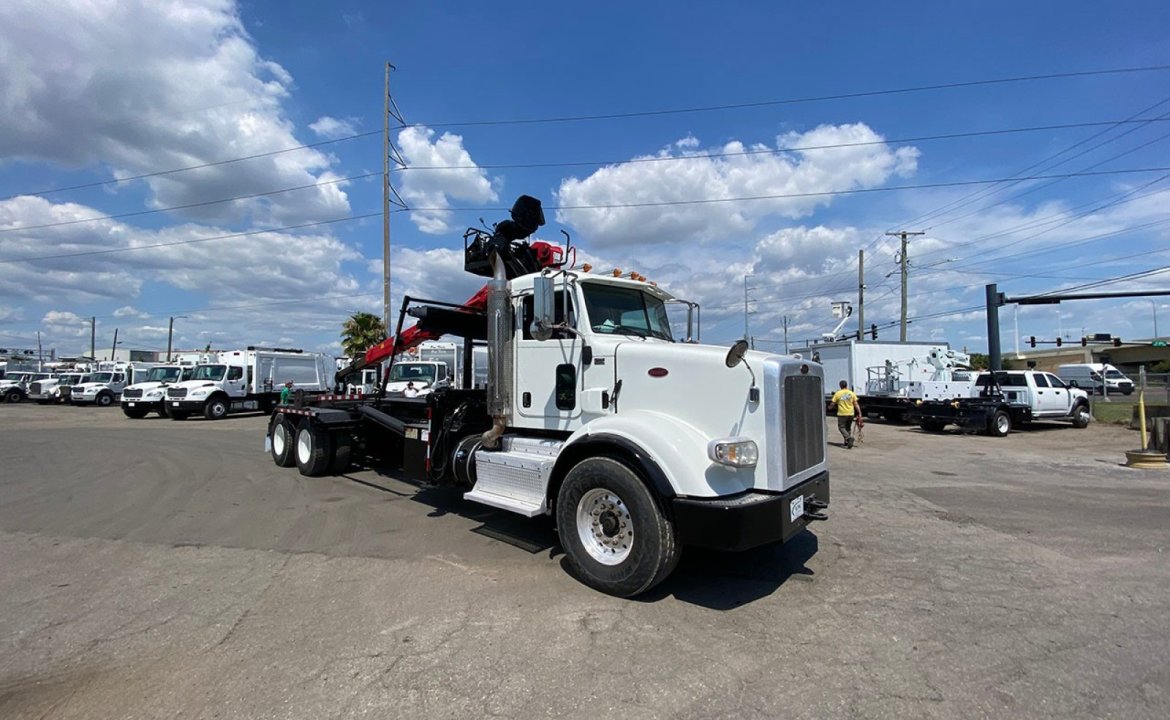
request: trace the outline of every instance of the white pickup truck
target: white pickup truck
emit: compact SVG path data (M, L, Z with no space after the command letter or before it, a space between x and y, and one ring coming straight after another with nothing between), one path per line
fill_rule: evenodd
M910 411L909 417L918 422L924 430L936 432L953 423L967 430L982 430L996 436L1005 436L1013 429L1034 420L1068 420L1077 428L1086 428L1091 419L1088 395L1083 391L1069 386L1057 376L1046 372L1029 370L1025 371L980 372L972 381L969 397L945 400L921 401Z

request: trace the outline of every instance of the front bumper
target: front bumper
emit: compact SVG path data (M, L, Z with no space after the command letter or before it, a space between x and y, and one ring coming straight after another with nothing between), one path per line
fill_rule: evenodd
M190 412L202 412L207 398L195 399L174 399L168 398L165 403L167 410L176 410Z
M160 399L145 399L135 398L133 399L123 399L121 403L122 409L130 408L143 409L147 409L151 411L157 411L162 409L165 401Z
M740 551L775 542L785 542L803 530L813 519L809 514L823 512L813 507L813 499L826 506L829 502L829 472L826 471L781 494L750 491L731 496L715 498L676 498L671 502L676 532L680 544L730 551ZM791 510L797 498L804 498L804 513L793 520Z

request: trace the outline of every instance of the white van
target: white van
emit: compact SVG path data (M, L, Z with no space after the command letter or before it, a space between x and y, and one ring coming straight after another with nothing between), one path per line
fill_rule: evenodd
M1133 393L1135 387L1134 382L1112 365L1103 363L1087 363L1083 364L1068 364L1059 366L1057 376L1068 384L1082 389L1090 393L1102 393L1105 386L1109 392L1129 395Z

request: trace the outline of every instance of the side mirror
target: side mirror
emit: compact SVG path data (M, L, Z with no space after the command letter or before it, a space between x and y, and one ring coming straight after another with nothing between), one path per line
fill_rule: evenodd
M533 321L529 329L533 338L542 341L551 339L553 332L555 305L555 291L553 278L545 276L534 278Z
M1070 387L1077 388L1079 387L1078 381L1074 380L1069 380L1068 383Z
M725 363L728 368L733 368L742 362L743 358L749 347L748 340L741 339L734 343L729 350L725 360Z

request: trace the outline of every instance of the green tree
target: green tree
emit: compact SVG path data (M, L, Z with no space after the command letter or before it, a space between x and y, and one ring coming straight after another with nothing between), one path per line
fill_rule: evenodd
M381 318L368 312L358 312L348 318L343 324L341 335L341 342L344 353L351 358L356 358L362 355L371 347L385 339L387 335L386 328Z

